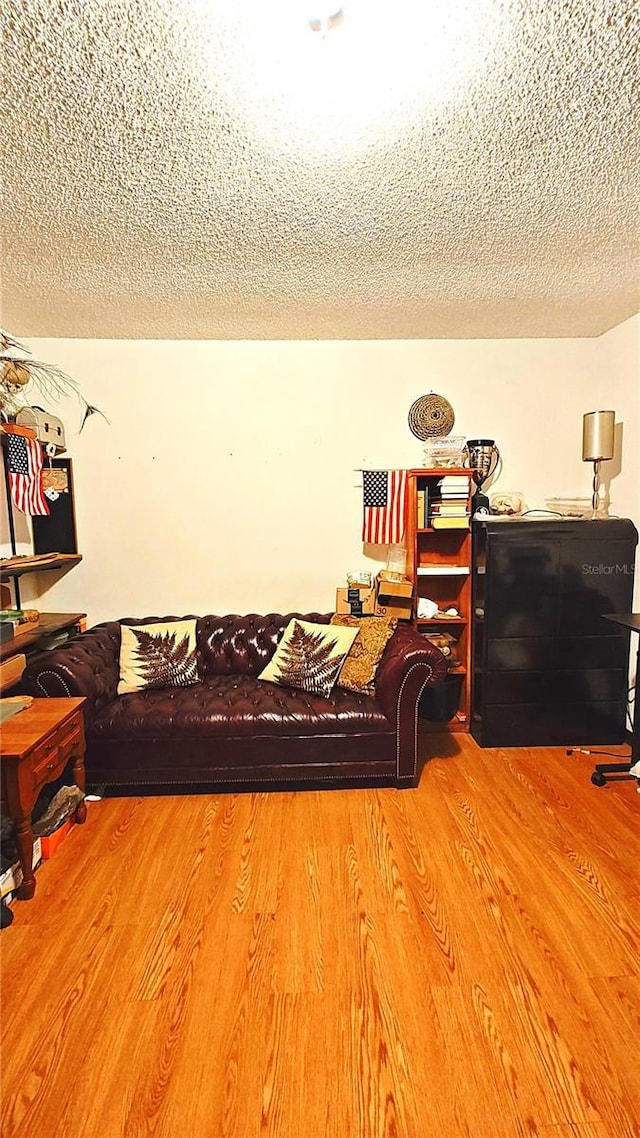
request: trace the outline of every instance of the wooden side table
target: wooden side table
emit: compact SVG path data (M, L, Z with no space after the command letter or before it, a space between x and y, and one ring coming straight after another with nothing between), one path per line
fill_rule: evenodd
M33 848L32 811L42 787L57 779L71 759L74 784L85 791L85 772L84 767L85 739L82 707L85 698L43 698L34 700L30 707L14 715L3 723L0 740L0 756L2 769L1 786L2 801L8 814L16 825L16 840L23 880L16 892L17 898L29 900L35 892L35 877L32 866ZM78 805L74 815L76 823L84 823L87 814L84 801Z

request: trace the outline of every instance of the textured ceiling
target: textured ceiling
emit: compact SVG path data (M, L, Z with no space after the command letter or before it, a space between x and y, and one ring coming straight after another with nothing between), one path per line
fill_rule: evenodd
M323 38L305 19L319 5L302 0L12 0L5 18L3 325L19 336L162 338L400 338L598 335L640 308L638 160L638 4L631 0L344 0L344 23Z

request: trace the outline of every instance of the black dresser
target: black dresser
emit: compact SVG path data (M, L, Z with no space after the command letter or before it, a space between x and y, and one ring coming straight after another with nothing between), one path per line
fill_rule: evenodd
M473 521L471 734L481 746L512 746L610 744L624 742L630 633L603 619L603 614L631 612L638 531L627 519L581 520L526 520L487 517Z

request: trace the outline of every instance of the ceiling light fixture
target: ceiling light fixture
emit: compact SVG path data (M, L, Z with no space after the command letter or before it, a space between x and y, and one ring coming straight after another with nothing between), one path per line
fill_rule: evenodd
M332 30L342 25L344 18L344 13L341 7L336 9L335 2L327 4L317 3L314 5L313 12L309 17L309 25L312 31L322 34L323 39Z
M386 149L412 133L418 120L426 131L441 113L448 115L459 100L469 100L478 80L492 65L492 52L488 50L501 26L495 0L454 0L439 6L415 0L369 0L283 0L272 6L260 0L229 6L228 31L242 48L242 65L217 73L215 60L204 51L203 76L211 72L211 90L219 106L241 123L251 143L285 155L299 154L305 166L319 159L344 162L373 147ZM190 0L211 8L210 0Z

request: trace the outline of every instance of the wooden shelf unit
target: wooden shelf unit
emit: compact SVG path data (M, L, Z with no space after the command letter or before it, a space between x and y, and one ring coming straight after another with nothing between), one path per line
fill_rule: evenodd
M84 613L41 613L37 624L30 625L27 631L17 634L0 644L0 662L19 654L24 654L29 658L31 653L44 650L44 646L49 639L61 633L66 632L71 636L83 629L86 616Z
M22 559L18 556L0 559L0 580L17 578L29 573L68 569L82 561L82 554L59 554L55 556L43 555L43 559L39 562L35 556Z
M8 662L21 656L25 665L38 653L45 650L55 636L64 634L69 638L84 629L86 613L54 613L40 612L37 623L27 625L24 631L14 633L13 637L0 641L0 694L9 691L19 683L21 675ZM7 582L13 582L15 607L20 607L20 598L16 583L23 574L56 570L64 572L82 560L82 555L62 555L40 563L24 563L18 558L7 558L0 562L0 581L3 585Z
M407 571L414 585L414 601L413 626L423 634L449 632L455 639L457 664L449 672L462 677L457 713L447 723L437 722L427 724L435 730L468 731L470 721L471 633L471 541L470 516L461 519L461 528L438 528L428 524L418 526L418 494L426 489L429 503L440 501L439 484L443 477L452 475L466 480L466 488L461 491L469 516L473 489L473 470L466 467L451 468L421 468L408 470ZM456 617L439 616L429 619L417 618L419 598L428 598L436 603L440 612L452 606L460 614ZM424 522L430 519L429 505Z
M45 649L55 635L61 633L71 636L84 627L86 613L54 613L40 612L37 622L26 626L11 637L0 642L0 662L22 655L30 658L37 652ZM62 573L82 561L82 555L77 555L59 555L40 562L35 558L4 558L0 560L0 583L3 587L1 591L3 607L20 607L20 595L17 580L26 574L56 570ZM19 677L11 682L5 677L12 669L4 669L0 681L0 691L7 691L19 681ZM11 591L7 581L13 584L13 603L8 603ZM5 598L5 585L8 594Z
M82 555L77 552L71 459L53 459L49 466L66 468L67 490L50 503L50 512L45 521L53 524L45 540L40 533L40 543L36 541L36 524L45 520L41 517L32 517L32 535L33 553L23 556L17 554L13 499L10 490L7 446L9 434L35 439L37 434L32 428L0 425L0 440L10 541L12 555L0 558L0 607L7 609L21 609L20 582L23 575L54 572L61 576L82 561ZM46 613L40 612L38 620L25 625L11 637L0 640L0 692L10 691L19 683L24 666L56 643L84 629L86 613Z

